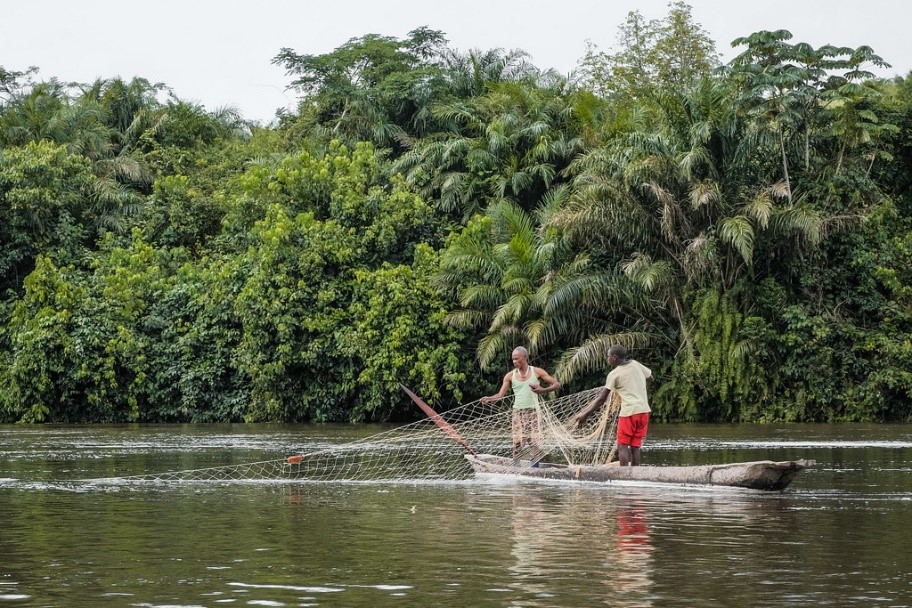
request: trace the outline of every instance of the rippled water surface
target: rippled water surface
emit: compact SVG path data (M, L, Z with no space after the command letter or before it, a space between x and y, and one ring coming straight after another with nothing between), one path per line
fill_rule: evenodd
M214 466L282 457L290 447L312 449L361 438L378 430L372 427L236 426L0 427L0 606L515 606L582 607L597 606L912 606L912 426L732 426L654 425L643 458L650 464L699 464L761 459L812 458L818 465L802 473L784 494L660 485L544 483L488 479L429 483L213 482L209 483L94 485L75 480Z

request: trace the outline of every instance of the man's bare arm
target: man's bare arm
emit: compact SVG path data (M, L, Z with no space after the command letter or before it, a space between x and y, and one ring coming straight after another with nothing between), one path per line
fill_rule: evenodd
M603 387L597 396L575 417L577 424L581 427L592 413L598 410L606 401L611 392L608 388Z
M510 387L511 382L510 381L512 372L508 372L504 377L502 384L499 391L494 395L481 397L480 401L483 403L487 403L501 399L506 395L507 391Z

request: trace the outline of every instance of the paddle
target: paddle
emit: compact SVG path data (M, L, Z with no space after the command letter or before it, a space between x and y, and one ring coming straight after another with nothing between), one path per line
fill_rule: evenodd
M438 427L442 430L452 439L461 446L468 452L474 456L477 456L477 452L460 436L456 430L419 397L404 385L400 384L401 387L406 393Z

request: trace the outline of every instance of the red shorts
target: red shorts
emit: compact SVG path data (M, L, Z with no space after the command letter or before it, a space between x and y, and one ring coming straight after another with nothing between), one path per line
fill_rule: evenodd
M646 436L648 427L649 413L640 413L629 416L619 417L617 429L617 442L622 445L628 445L634 447L641 447L643 440Z

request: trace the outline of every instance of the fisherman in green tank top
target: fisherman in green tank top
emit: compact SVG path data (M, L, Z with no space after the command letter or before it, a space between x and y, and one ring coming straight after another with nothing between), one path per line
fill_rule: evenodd
M542 456L540 444L539 395L558 390L562 385L544 369L530 366L528 362L528 353L526 348L519 346L512 351L513 369L504 376L499 392L494 395L482 397L481 402L487 403L504 398L508 390L512 389L514 397L512 420L513 454L513 465L519 466L523 445L529 443L532 466L536 467Z

